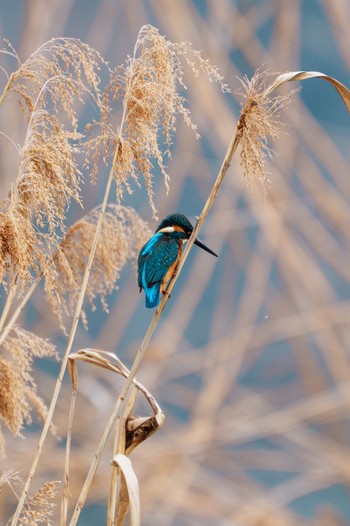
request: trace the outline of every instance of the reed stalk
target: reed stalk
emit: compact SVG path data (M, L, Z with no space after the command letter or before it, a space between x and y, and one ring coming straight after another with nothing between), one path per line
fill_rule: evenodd
M101 456L113 426L117 420L121 419L124 412L129 390L134 380L149 345L150 341L157 326L170 294L177 280L190 251L197 236L222 184L240 140L240 125L238 125L232 139L217 177L193 232L184 251L177 271L170 281L167 290L168 294L164 294L162 299L152 318L135 358L127 379L117 400L106 427L103 432L102 436L85 480L72 516L69 526L76 526L78 520L82 509L86 501L87 496L100 461Z
M20 515L28 495L31 484L39 462L42 453L45 440L52 421L53 415L61 388L68 361L69 356L73 343L78 325L87 286L91 271L93 261L96 250L103 219L109 196L113 179L113 166L109 174L97 224L94 238L82 283L80 295L76 307L72 325L69 335L67 344L54 390L46 419L42 431L34 458L14 515L11 522L11 526L16 526L18 522ZM112 167L118 154L119 145L117 147L113 158Z

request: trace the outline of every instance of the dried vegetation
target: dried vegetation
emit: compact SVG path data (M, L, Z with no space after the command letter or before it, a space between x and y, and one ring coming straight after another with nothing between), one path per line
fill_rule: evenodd
M112 72L96 51L79 41L72 39L53 39L38 49L23 65L9 43L1 52L17 59L18 67L9 77L1 98L2 105L12 93L16 96L28 122L23 145L19 150L18 175L7 197L1 203L0 244L0 280L8 295L1 321L0 341L2 345L0 415L11 432L18 436L24 424L31 423L31 412L34 408L42 419L46 419L36 456L20 497L12 524L49 522L45 514L50 507L45 499L52 487L49 482L33 498L27 496L53 416L63 377L75 336L79 317L87 326L83 303L85 296L95 310L94 300L99 295L103 309L107 310L106 296L115 289L121 271L128 262L135 260L141 246L150 235L150 230L132 208L107 204L112 180L116 182L118 204L122 200L124 187L130 191L142 172L153 217L156 213L152 188L154 163L158 165L168 191L169 179L163 159L169 154L178 114L195 131L185 99L177 93L179 86L185 89L182 60L196 76L200 69L223 86L221 75L188 44L173 44L160 35L157 29L146 25L141 30L132 57L122 66ZM51 357L55 352L52 344L14 325L42 276L45 278L46 297L64 330L63 318L73 321L56 386L48 411L36 391L36 385L31 373L33 358ZM66 214L73 201L81 206L80 187L84 182L83 173L90 166L92 180L95 184L101 153L105 164L112 164L102 204L67 229ZM113 485L109 515L117 513L116 493L119 469L123 472L125 487L130 493L129 475L135 478L129 462L121 456L142 441L142 429L146 429L146 421L131 416L132 403L125 414L134 425L127 440L117 431ZM92 99L100 117L80 131L76 106L87 98ZM120 98L124 113L119 127L108 122L112 107ZM101 67L105 68L111 79L106 89L101 93L99 72ZM62 510L63 521L67 519L67 491ZM87 157L82 167L80 158L82 153ZM1 434L1 447L4 455L4 442ZM160 145L160 135L164 140L164 149ZM134 431L138 439L129 440ZM43 504L43 512L37 508L38 504ZM124 367L123 374L128 377L128 371ZM145 437L152 432L152 425Z
M10 76L0 103L5 105L8 94L16 94L29 127L18 157L18 176L0 209L0 278L9 295L1 322L0 415L7 427L18 436L34 410L42 417L47 412L33 379L33 358L55 355L53 345L15 325L37 283L44 275L47 300L62 326L73 322L56 392L58 397L67 358L73 386L69 418L66 386L54 421L67 437L61 520L66 525L72 502L77 502L70 525L76 524L84 501L105 499L109 490L108 524L123 524L129 508L132 524L139 524L140 505L138 481L128 456L133 448L143 500L144 524L215 523L222 521L248 526L275 524L286 526L320 524L317 517L307 522L290 503L349 479L348 450L342 417L348 408L348 357L344 349L349 306L340 297L335 281L317 262L316 255L345 281L350 278L344 255L349 244L348 232L340 226L348 214L349 187L341 176L348 164L304 110L302 150L310 148L309 156L299 153L292 120L288 117L289 151L283 151L279 168L285 175L300 169L299 184L312 204L310 211L287 186L285 178L277 176L269 157L280 131L279 114L290 97L271 92L285 82L323 76L314 72L292 72L272 79L260 71L250 80L242 80L245 99L228 153L201 217L201 227L239 146L244 177L265 184L271 171L275 178L271 198L263 204L232 177L222 193L223 204L213 216L216 243L227 243L229 256L218 286L218 297L210 311L209 342L201 347L192 343L187 325L201 315L200 300L211 279L210 271L192 274L180 302L172 304L171 323L165 323L150 351L150 361L142 370L147 388L155 389L167 407L178 406L167 429L150 440L150 455L139 456L137 445L162 424L162 412L149 391L131 377L131 373L114 354L92 348L70 353L75 337L74 320L85 316L84 295L95 308L97 296L107 310L107 295L117 287L121 269L134 258L150 230L133 209L122 206L124 194L143 184L154 218L157 213L157 197L154 193L154 171L161 174L167 189L170 181L165 162L172 148L179 173L188 172L186 157L173 141L177 115L198 135L185 102L184 64L196 75L201 71L226 89L218 72L187 44L170 43L152 26L143 27L132 55L121 68L111 69L93 49L74 39L52 39L22 64L11 47L5 51L18 59L18 69ZM50 524L56 482L49 482L26 500L38 462L48 481L64 464L62 449L55 445L41 466L37 455L23 491L15 471L5 471L0 480L0 491L4 500L15 485L20 503L12 524ZM208 87L203 99L200 88L192 106L208 125L200 133L219 159L233 126L232 108ZM70 227L66 223L67 209L74 203L81 204L81 188L90 179L100 186L105 164L111 167L109 180L116 183L117 205L108 205L109 182L103 203ZM133 316L137 303L121 290L121 302L99 333L108 350L123 347L123 328ZM106 490L105 470L96 471L110 428L115 427L110 488ZM80 129L77 108L85 100L92 101L98 115L84 129ZM143 393L152 408L152 416L140 417L134 414L135 388ZM245 44L246 32L234 35L254 69L266 60L255 45L253 62ZM129 385L116 400L115 381L106 376L104 369L128 378ZM198 186L212 177L198 150ZM25 445L17 443L22 455L37 448L37 435L28 432ZM343 524L338 512L318 510L324 524ZM170 15L165 22L169 34L180 30L175 8L169 5ZM86 478L85 448L95 449L104 427L104 432ZM349 109L349 91L329 76L325 78L337 89ZM329 187L311 160L316 156L333 181ZM226 9L244 25L242 15L230 1ZM8 455L11 469L21 469L18 455ZM100 67L110 79L105 90L101 88ZM83 379L78 379L77 360L94 365L90 369L81 363ZM253 387L250 381L258 369L261 387ZM314 144L305 130L309 126L319 138ZM121 121L116 125L115 106L121 103ZM278 480L270 488L260 473ZM75 410L81 388L83 395L82 410ZM56 401L52 402L47 423L50 428ZM233 278L244 272L244 288ZM155 322L141 347L145 352ZM278 384L278 370L289 379ZM229 66L230 79L238 75L233 65ZM177 208L170 192L168 208ZM341 239L334 239L330 230L335 228ZM190 18L187 4L181 16ZM222 16L224 2L218 7L217 16ZM1 512L7 521L10 507ZM336 261L329 258L329 245ZM284 28L282 16L275 19ZM187 419L176 420L180 412ZM2 453L6 445L1 435Z

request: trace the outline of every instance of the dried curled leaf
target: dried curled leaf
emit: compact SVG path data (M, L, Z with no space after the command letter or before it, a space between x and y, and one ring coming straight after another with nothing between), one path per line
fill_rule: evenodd
M337 91L341 97L348 111L350 112L350 90L336 79L321 72L313 71L297 71L295 72L287 72L278 76L266 89L265 96L267 96L273 91L280 86L288 82L292 81L307 80L305 79L319 78L323 79L329 82Z
M132 450L163 426L165 417L159 405L155 399L145 386L138 381L134 379L133 384L145 397L153 411L153 415L146 417L136 417L129 415L126 422L125 439L125 453L130 454ZM76 364L79 360L115 372L128 378L130 371L115 354L101 350L87 348L71 354L69 358L69 365L68 367L72 384L73 391L76 391L78 387L78 373Z
M123 500L127 499L130 510L130 522L131 526L140 526L140 498L138 481L130 460L126 455L118 454L113 457L113 463L120 468L123 476L122 479L122 488L121 493L123 497L121 504L122 507L124 504Z

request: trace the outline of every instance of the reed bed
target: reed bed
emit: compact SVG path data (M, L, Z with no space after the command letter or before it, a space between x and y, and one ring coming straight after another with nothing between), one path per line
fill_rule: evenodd
M1 521L16 524L89 524L89 504L101 504L106 524L124 524L127 513L131 524L141 524L238 524L243 525L346 524L347 507L335 504L346 494L348 477L348 286L348 158L307 109L291 81L307 80L315 91L328 80L335 87L349 110L349 90L334 78L318 72L299 72L295 50L282 30L286 16L295 31L302 12L287 5L276 14L268 1L242 12L229 1L200 18L191 2L181 2L182 13L169 1L161 12L152 1L149 6L162 30L143 26L132 56L117 70L91 47L74 39L50 40L8 76L9 88L22 104L26 134L19 133L17 173L2 206L2 278L6 294L1 321L1 400L2 432ZM166 214L188 193L187 182L193 183L191 204L185 197L186 214L198 215L195 236L202 230L220 256L216 264L191 251L191 263L186 262L194 237L188 243L178 275L169 283L170 301L166 295L148 327L137 293L133 263L140 247L153 230L140 218ZM248 77L227 59L228 40L215 38L214 26L220 23L256 74ZM263 50L256 30L269 18L274 20L274 44ZM345 9L324 7L333 24L349 15ZM96 112L84 130L79 123L86 101ZM123 9L131 28L143 25L128 4ZM233 93L229 93L220 74L201 55L219 64ZM295 72L280 75L265 71L261 64L284 71L286 62ZM193 50L202 31L208 48L200 55ZM91 37L97 34L105 3L101 2ZM140 192L144 196L137 214L130 204ZM45 371L49 360L59 381ZM235 19L236 35L231 35L228 20ZM162 123L165 146L160 145L158 133ZM85 59L71 60L70 53L82 53ZM212 153L208 162L203 155L203 145ZM346 31L336 35L344 48ZM194 46L173 43L186 41L191 34ZM4 96L1 111L13 102ZM176 115L186 122L175 129ZM61 99L62 85L67 87L67 96ZM220 83L207 83L206 75ZM91 212L79 211L81 204Z

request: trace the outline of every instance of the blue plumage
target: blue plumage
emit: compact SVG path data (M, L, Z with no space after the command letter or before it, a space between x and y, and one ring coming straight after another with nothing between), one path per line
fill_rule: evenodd
M182 253L182 245L183 241L189 238L193 230L193 226L187 218L181 214L171 214L160 223L155 233L147 242L140 251L138 259L138 284L141 293L143 288L145 292L145 302L147 308L153 308L157 306L160 300L160 295L169 279L176 269L177 265ZM216 256L217 255L196 239L194 243L206 250Z
M156 233L144 246L140 252L138 260L138 283L140 290L145 289L146 308L152 308L158 305L160 298L160 287L170 267L177 259L180 247L179 237L171 237L169 233Z

